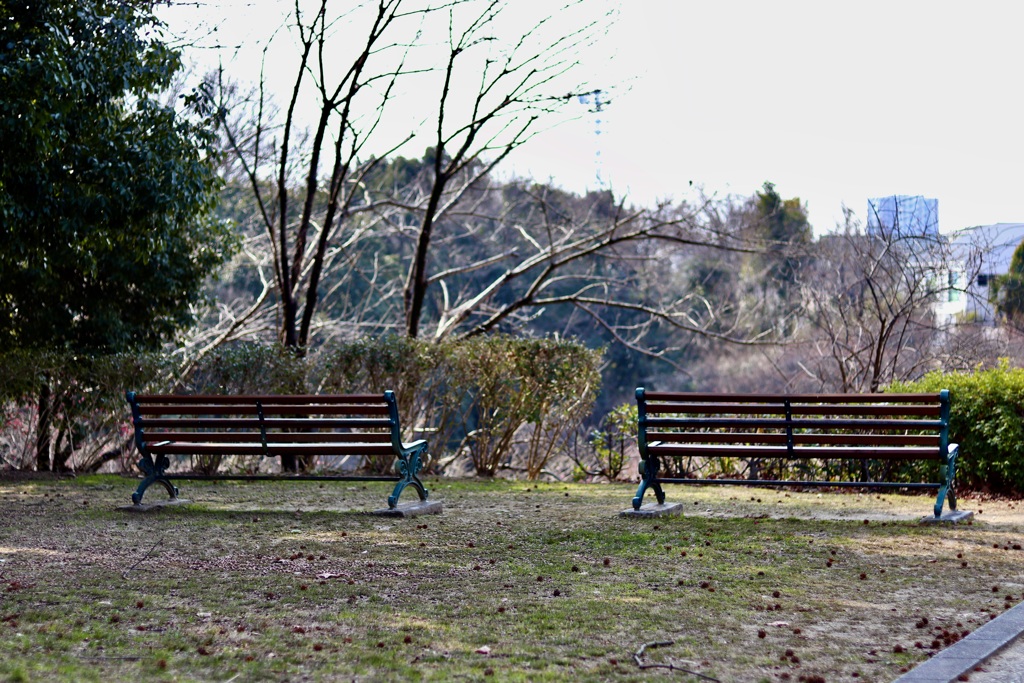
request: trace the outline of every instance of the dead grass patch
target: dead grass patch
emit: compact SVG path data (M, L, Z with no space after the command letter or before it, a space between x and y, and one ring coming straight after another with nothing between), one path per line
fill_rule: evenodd
M337 482L188 483L184 493L194 504L146 514L127 514L114 509L127 501L132 483L115 477L85 477L73 480L0 479L0 678L7 680L288 680L449 680L457 678L508 680L703 680L682 670L725 681L797 681L817 675L827 681L887 681L1024 598L1023 529L1016 501L963 500L961 507L981 512L971 526L922 526L917 521L932 508L929 498L916 496L782 492L762 489L673 487L668 497L686 503L685 516L648 520L618 518L634 493L629 485L574 485L440 480L429 484L446 509L442 516L397 520L363 514L381 505L386 492L379 486ZM643 662L674 665L675 670L639 669L632 656L643 643L672 640L673 645L647 649Z

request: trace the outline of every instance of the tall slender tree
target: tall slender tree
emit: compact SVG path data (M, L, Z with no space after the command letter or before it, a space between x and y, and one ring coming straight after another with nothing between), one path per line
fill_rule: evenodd
M266 76L249 102L253 116L239 118L233 102L223 102L224 135L252 189L272 248L283 344L306 348L321 299L323 273L330 262L376 234L367 225L394 226L412 247L402 289L403 333L420 335L427 291L437 282L430 271L437 226L494 168L534 135L544 117L564 107L584 87L571 78L581 48L593 39L600 21L586 21L569 31L553 26L558 9L527 20L522 29L503 30L502 26L523 24L523 15L506 0L393 0L345 6L344 22L330 12L333 6L324 0L308 12L298 2L286 28L299 44L286 104L279 113L270 106L268 91L276 89ZM425 135L431 147L431 162L421 183L368 203L366 178L385 158L417 135ZM408 90L417 91L415 119L409 110ZM417 217L414 223L393 221L394 214ZM373 212L378 222L354 220L356 216ZM303 126L303 112L313 112L308 128ZM584 5L572 0L563 13ZM333 47L340 44L347 49L340 58Z

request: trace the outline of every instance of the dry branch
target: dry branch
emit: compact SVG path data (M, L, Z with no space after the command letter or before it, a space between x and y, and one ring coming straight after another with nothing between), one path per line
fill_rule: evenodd
M682 672L709 681L713 681L717 683L721 683L721 680L672 664L648 664L643 661L643 656L647 648L667 647L673 645L675 641L655 641L642 644L640 648L633 654L633 658L639 668L643 670L648 669L663 669Z

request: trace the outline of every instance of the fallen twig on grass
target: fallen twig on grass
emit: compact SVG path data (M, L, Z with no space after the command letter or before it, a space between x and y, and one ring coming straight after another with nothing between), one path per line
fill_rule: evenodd
M157 546L161 544L165 537L161 536L145 555L122 573L122 578L127 579L128 573L135 569L150 556Z
M659 668L674 671L679 671L699 678L717 683L722 683L717 679L702 674L670 663L666 664L654 664L644 663L642 658L647 648L665 647L673 645L675 641L656 641L645 643L632 655L639 669L648 669Z
M79 658L84 660L105 661L139 661L143 658L139 656L93 656L79 655Z

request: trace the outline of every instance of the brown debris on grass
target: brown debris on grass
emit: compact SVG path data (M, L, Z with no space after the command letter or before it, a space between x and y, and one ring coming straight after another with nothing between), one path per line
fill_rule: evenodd
M633 495L629 485L538 485L509 482L431 481L431 496L445 501L446 512L428 525L365 515L380 504L381 490L334 482L189 483L190 505L130 516L118 511L133 483L113 476L0 481L0 680L147 679L476 678L547 680L636 680L635 643L649 643L640 656L644 666L677 667L678 680L889 680L980 626L1024 597L1020 519L1016 501L986 500L984 516L974 526L920 526L931 501L918 496L799 493L748 501L729 488L671 489L674 498L688 503L685 516L650 521L616 516ZM484 642L492 651L486 658L474 653ZM672 640L672 648L651 645Z

